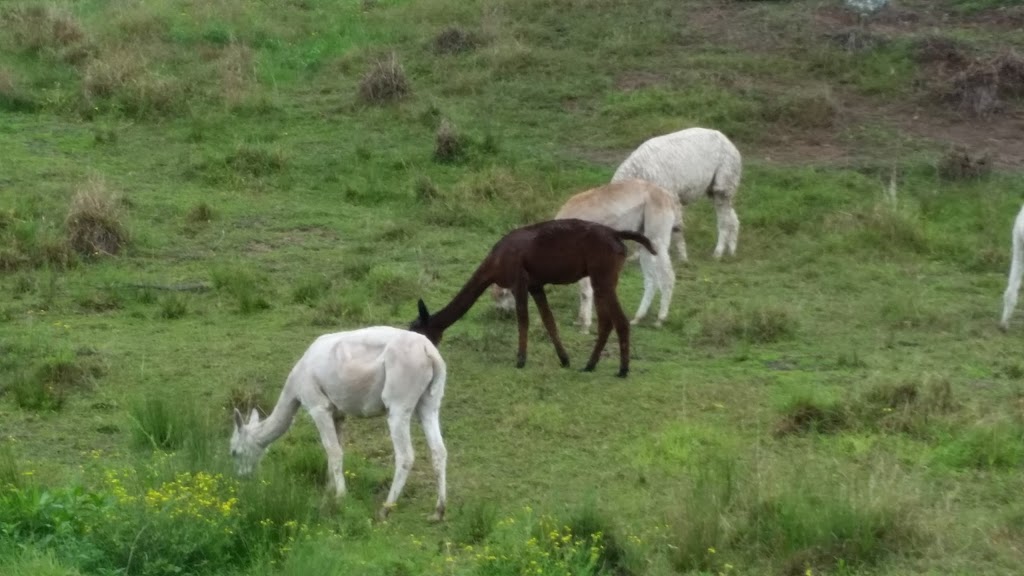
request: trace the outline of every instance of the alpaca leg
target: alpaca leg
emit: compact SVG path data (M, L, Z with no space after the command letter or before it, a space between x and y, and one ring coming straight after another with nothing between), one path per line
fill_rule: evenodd
M435 473L438 485L438 496L434 514L428 518L432 521L442 521L446 510L446 467L447 453L441 433L439 421L439 406L437 402L429 403L425 400L421 400L418 410L420 421L423 428L426 441L431 453L431 460Z
M678 214L676 223L672 231L672 236L677 247L677 251L679 262L688 263L688 257L684 235L684 224L683 220L685 212L686 211L681 205L678 209Z
M1024 242L1018 241L1015 229L1014 233L1013 250L1011 258L1011 265L1008 277L1008 284L1004 294L1004 306L1000 326L1002 330L1006 331L1009 326L1009 321L1014 311L1017 301L1022 278L1024 274Z
M640 322L646 315L653 300L655 292L655 256L644 250L640 253L640 264L643 278L644 290L643 295L635 316L631 323L636 324ZM664 252L659 245L655 247L658 249L659 255Z
M329 479L333 479L336 498L342 498L347 493L343 471L343 453L340 442L341 436L340 431L336 429L334 417L331 410L321 407L314 407L309 410L309 414L313 421L318 431L327 456Z
M391 487L386 500L378 515L379 519L385 520L394 506L403 489L414 461L414 454L410 432L411 410L397 408L388 412L388 423L395 453L395 471Z
M623 378L627 376L629 371L630 355L630 326L618 300L616 293L613 289L605 289L597 292L595 296L599 301L605 301L604 307L611 323L614 325L619 342L620 352L620 368L617 376Z
M560 340L556 323L548 304L543 286L539 286L530 290L530 292L536 304L544 325L553 344L560 362L563 367L569 367L569 357Z
M593 291L589 277L584 277L578 283L580 295L580 299L579 314L577 323L581 326L581 331L587 334L592 323L593 299Z
M529 323L528 316L528 307L526 284L522 283L513 289L518 327L518 349L516 367L521 369L525 366L527 354L527 340Z
M717 220L718 234L718 239L714 254L714 259L720 259L724 252L728 251L730 255L734 254L738 239L739 227L739 220L732 206L729 198L715 194L714 201Z
M601 299L597 299L597 306L598 328L597 336L592 353L586 365L581 371L589 372L594 370L606 343L611 330L611 321L606 309L605 304Z
M660 327L667 317L673 294L675 282L675 276L670 257L666 251L659 251L658 255L654 257L654 263L652 267L655 273L658 284L660 295L658 318L655 325Z

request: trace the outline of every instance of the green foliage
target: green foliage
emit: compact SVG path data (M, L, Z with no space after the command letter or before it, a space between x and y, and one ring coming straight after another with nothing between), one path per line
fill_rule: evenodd
M188 301L185 296L178 294L170 294L159 299L160 311L160 317L166 319L177 319L185 316L188 311Z
M246 315L269 309L271 305L263 291L262 284L256 274L247 268L235 266L218 266L211 271L211 278L215 288L220 292L224 293L233 298L237 305L237 311Z

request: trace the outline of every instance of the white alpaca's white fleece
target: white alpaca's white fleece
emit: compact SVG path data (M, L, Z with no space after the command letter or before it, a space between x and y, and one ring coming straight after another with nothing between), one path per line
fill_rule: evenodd
M1008 276L1008 284L1004 294L1004 305L1000 325L1005 331L1009 326L1009 321L1014 311L1017 301L1024 269L1024 207L1023 205L1015 220L1011 233L1011 264Z
M640 179L652 182L675 193L684 207L706 194L714 203L718 222L718 241L714 253L714 258L720 258L724 252L734 254L738 240L739 220L733 208L733 203L739 188L742 172L742 159L739 151L725 135L714 129L695 127L651 138L644 142L626 158L613 174L612 182L630 179ZM680 259L687 261L685 242L680 233L677 243Z

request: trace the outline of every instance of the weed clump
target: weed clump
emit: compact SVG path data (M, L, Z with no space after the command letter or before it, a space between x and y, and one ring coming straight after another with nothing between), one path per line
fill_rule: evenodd
M440 193L436 186L428 176L423 175L418 177L414 185L414 194L417 199L424 202L430 202L440 197Z
M287 159L282 151L275 149L267 149L262 147L250 145L240 145L233 153L225 158L226 165L237 173L258 178L266 176L282 171L287 166Z
M362 77L359 84L358 93L359 99L366 104L381 105L397 101L407 97L411 92L411 87L403 67L399 62L396 54L392 52L387 57L375 59Z
M435 53L440 54L457 54L472 51L481 44L480 40L477 35L458 26L449 26L436 35L433 41L433 48Z
M451 163L459 161L465 157L467 147L464 137L459 133L454 125L449 120L443 119L437 130L435 140L434 160L439 163Z
M129 243L129 237L123 223L122 205L119 196L109 191L104 181L100 178L95 177L86 181L74 194L69 211L65 220L68 242L73 250L84 256L117 255Z
M993 169L989 153L972 154L965 146L957 146L951 147L939 161L937 168L939 177L948 181L962 181L980 179L989 175Z
M176 294L171 294L160 299L160 310L159 314L162 319L178 319L185 316L188 311L188 305L186 297Z

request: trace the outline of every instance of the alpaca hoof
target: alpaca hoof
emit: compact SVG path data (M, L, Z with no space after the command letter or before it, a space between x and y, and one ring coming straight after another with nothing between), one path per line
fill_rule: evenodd
M999 330L1004 333L1008 332L1008 328L1009 328L1008 324L1004 323L1000 323L999 326Z
M663 325L664 320L661 320L659 319L652 325L656 328L661 328Z
M563 368L566 368L570 366L570 361L568 357L563 357L565 358L560 358L560 363Z
M593 372L595 368L596 367L592 366L588 365L580 369L580 372Z
M630 321L630 325L637 325L640 321L642 319L638 318L636 318Z
M429 515L427 517L428 522L433 523L438 523L444 521L444 510L440 509Z
M379 522L383 522L387 521L388 517L393 506L384 505L378 512L377 517Z
M628 374L629 370L627 369L620 369L618 373L615 375L619 378L626 378Z
M525 355L521 355L517 357L516 366L515 364L516 368L520 368L520 369L524 367L526 363L526 357Z

